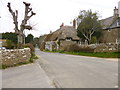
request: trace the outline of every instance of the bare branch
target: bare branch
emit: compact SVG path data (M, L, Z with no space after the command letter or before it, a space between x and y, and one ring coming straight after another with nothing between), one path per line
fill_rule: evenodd
M30 3L22 2L26 5L24 6L30 6Z
M28 16L28 20L34 15L35 15L37 14L32 11L30 16Z
M8 6L9 11L12 15L14 18L14 13L12 9L11 8L11 4L8 2L7 8Z
M18 11L16 9L16 12L13 12L12 8L11 10L11 4L9 2L7 6L9 10L9 11L11 14L13 18L13 22L15 26L14 31L15 29L15 33L16 32L20 31L18 29L18 20L17 22L18 15Z
M18 18L18 10L16 10L16 15Z
M31 10L32 12L32 8L28 8L28 14Z
M31 30L33 28L31 26L27 25L23 27L26 29Z
M29 31L31 28L25 27L27 23L28 20L34 15L35 15L37 14L33 12L32 9L33 8L29 8L30 4L30 3L23 2L25 5L25 13L23 21L22 19L21 28L22 32L23 30L28 28ZM31 15L29 17L28 15L31 11ZM22 26L23 26L23 27L22 28Z

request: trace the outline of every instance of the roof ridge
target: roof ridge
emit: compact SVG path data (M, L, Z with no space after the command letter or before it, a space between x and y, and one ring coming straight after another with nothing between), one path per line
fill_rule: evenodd
M102 19L99 21L105 20L111 18L115 17L114 16L110 16L110 17Z

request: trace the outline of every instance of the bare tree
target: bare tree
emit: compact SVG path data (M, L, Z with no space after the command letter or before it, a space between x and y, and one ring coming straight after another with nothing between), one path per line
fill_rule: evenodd
M13 18L13 22L15 26L15 28L14 28L16 35L17 33L18 39L18 48L22 48L22 44L24 43L24 36L25 36L23 32L25 29L30 30L32 30L32 26L28 25L27 26L27 21L34 15L35 15L37 14L33 12L32 9L31 7L30 9L30 3L23 2L23 3L25 6L25 11L24 18L21 23L20 26L20 30L18 27L18 10L15 11L15 12L11 9L11 5L9 2L7 6L9 10L9 11L11 14ZM29 15L27 14L32 13Z

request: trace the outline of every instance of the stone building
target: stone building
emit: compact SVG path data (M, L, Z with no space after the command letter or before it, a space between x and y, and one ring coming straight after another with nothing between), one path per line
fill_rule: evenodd
M103 27L102 35L100 39L100 43L112 43L116 44L120 43L120 28L117 28L120 26L119 21L120 23L120 19L119 15L118 10L115 6L114 11L114 12L113 16L109 17L105 19L103 19L102 18L101 23Z

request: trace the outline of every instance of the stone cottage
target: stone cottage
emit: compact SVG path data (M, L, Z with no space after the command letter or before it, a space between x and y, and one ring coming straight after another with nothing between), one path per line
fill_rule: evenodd
M120 23L120 19L118 11L118 10L115 6L114 11L114 12L113 16L109 17L105 19L103 19L102 18L101 23L103 27L102 35L100 39L100 43L110 43L119 44L120 42L120 27L119 29Z

